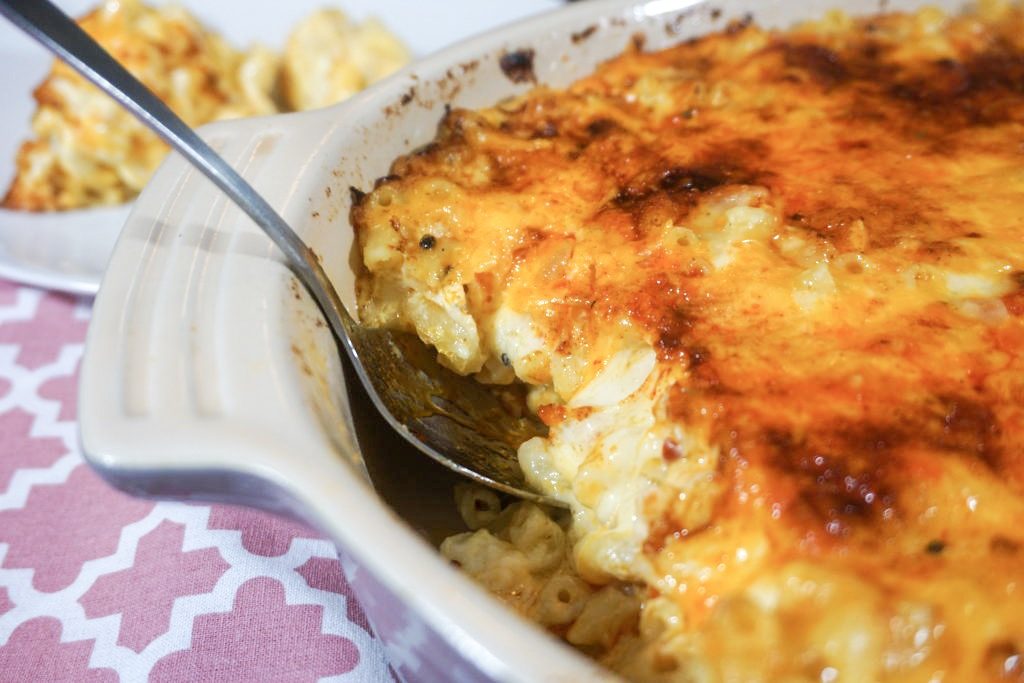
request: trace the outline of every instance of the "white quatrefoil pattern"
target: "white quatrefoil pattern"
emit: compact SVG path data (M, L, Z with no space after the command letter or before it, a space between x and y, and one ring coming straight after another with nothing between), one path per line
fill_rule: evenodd
M270 515L237 508L140 500L113 490L85 464L79 451L76 420L77 373L90 312L88 301L0 282L0 680L95 681L259 680L264 681L385 681L393 679L381 641L375 637L342 572L335 546L312 529Z

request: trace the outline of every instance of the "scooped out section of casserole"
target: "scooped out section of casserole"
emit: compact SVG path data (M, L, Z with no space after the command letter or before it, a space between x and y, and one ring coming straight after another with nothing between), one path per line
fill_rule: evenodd
M550 426L550 435L523 443L518 456L531 484L572 507L565 519L523 502L503 508L491 493L467 488L458 495L470 532L445 540L441 552L520 611L631 679L646 681L867 681L1016 680L1024 675L1024 159L1024 12L1005 3L983 2L970 13L951 17L933 9L855 19L839 13L777 33L747 23L658 52L628 51L562 92L542 87L487 109L446 113L434 142L394 163L389 176L356 202L352 214L364 267L358 290L363 322L416 332L450 368L488 383L523 382L531 387L529 405Z

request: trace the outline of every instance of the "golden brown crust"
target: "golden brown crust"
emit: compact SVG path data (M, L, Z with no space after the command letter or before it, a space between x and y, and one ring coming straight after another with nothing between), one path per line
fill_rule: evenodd
M1024 644L1024 309L1024 156L1024 14L1016 9L951 19L932 11L855 21L841 16L779 34L744 25L657 53L628 52L562 93L544 89L480 112L453 111L443 119L436 143L396 162L389 177L352 212L364 249L384 224L402 260L403 278L422 271L463 285L487 347L488 319L502 306L526 315L557 360L579 362L590 379L607 363L623 328L635 330L657 351L659 371L673 378L661 398L664 419L704 438L721 457L696 515L692 493L663 486L645 502L648 532L643 552L663 596L682 609L688 646L735 656L721 640L699 640L719 628L756 580L797 564L852 581L863 593L827 603L841 615L859 600L888 625L899 605L926 605L934 647L901 669L869 669L887 680L922 680L938 669L964 681L994 677L999 666L1015 667ZM766 679L793 673L825 619L818 604L785 613L792 641L758 664ZM686 460L677 441L665 440L661 453L669 469ZM566 409L555 400L540 413L553 426L566 420ZM379 284L398 266L381 258L369 268ZM735 554L755 546L752 537L768 549L743 565ZM554 372L529 371L520 378L550 385ZM433 240L429 257L414 245L428 232Z

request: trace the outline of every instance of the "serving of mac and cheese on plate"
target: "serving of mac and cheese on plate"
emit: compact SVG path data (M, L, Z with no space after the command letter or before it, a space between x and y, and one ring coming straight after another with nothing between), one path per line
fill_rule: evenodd
M218 120L309 109L334 104L403 66L409 59L407 48L376 19L356 25L339 9L324 9L311 13L291 30L283 55L261 45L237 49L180 5L150 6L138 0L108 0L78 20L82 28L192 127ZM168 151L166 144L106 95L65 64L57 60L44 81L33 91L37 106L32 119L32 137L18 149L16 174L1 204L8 209L35 211L67 210L124 203L138 194Z
M989 0L960 15L932 9L854 18L837 11L780 32L737 20L721 31L659 51L646 51L642 41L564 90L541 86L483 109L454 108L444 114L435 141L400 159L351 209L363 266L357 294L364 323L416 332L449 368L489 384L526 383L529 406L551 431L520 446L519 460L530 484L571 507L564 517L523 501L508 505L486 490L461 488L457 500L470 531L446 539L441 553L518 611L628 678L643 681L932 681L1017 680L1024 675L1024 99L1024 12L1016 6Z

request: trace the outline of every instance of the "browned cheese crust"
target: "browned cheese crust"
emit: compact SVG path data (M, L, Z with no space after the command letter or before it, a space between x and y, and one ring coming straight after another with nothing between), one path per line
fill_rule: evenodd
M554 356L580 359L584 382L609 360L609 340L627 325L657 352L658 372L675 374L659 396L660 417L706 439L718 456L711 483L697 490L706 513L694 514L694 500L670 486L655 487L641 504L648 528L642 551L651 576L675 578L646 586L648 600L666 597L681 610L685 646L674 651L666 638L637 665L639 646L607 655L612 664L637 677L673 676L693 656L724 677L743 661L767 680L785 674L817 676L830 659L816 639L829 611L855 602L877 617L886 635L862 657L900 663L869 669L887 680L926 680L937 671L961 681L1024 677L1024 294L1024 20L1020 11L991 6L988 13L951 19L934 12L854 20L837 16L781 34L745 24L659 52L628 51L562 92L543 87L484 111L453 110L443 118L436 142L395 162L390 175L353 210L361 245L375 229L388 231L409 272L431 272L438 282L457 276L474 320L486 320L502 306L525 314ZM744 616L756 579L795 564L852 580L865 591L816 601L781 598L772 611L781 634L773 641ZM405 291L386 266L373 266L364 279L363 301ZM768 222L733 234L722 215L733 204L760 210ZM539 413L554 426L579 417L563 397L544 401ZM916 635L900 605L923 605L928 615L924 635ZM400 315L366 304L379 323L410 327ZM669 472L686 449L667 438L663 455ZM481 324L481 344L493 355L502 344ZM536 370L519 377L540 386L557 380Z

